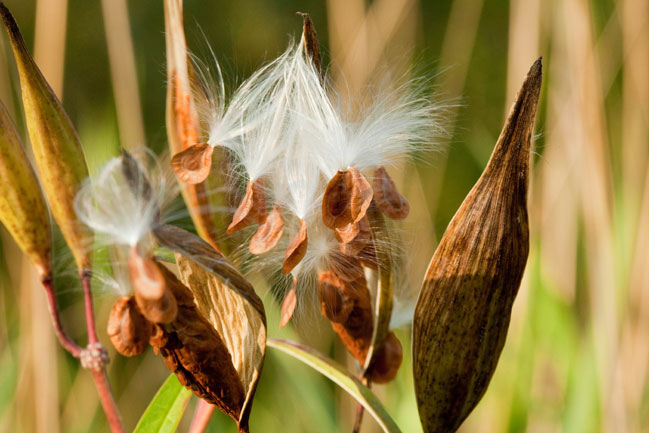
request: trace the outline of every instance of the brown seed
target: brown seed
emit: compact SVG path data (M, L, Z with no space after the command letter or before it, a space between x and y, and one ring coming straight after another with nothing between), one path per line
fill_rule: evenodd
M344 281L329 270L319 274L319 287L323 311L324 315L332 321L332 327L348 350L362 366L363 365L371 342L373 327L372 309L369 291L364 276L353 282ZM334 321L331 317L339 320Z
M268 215L264 223L260 225L257 231L250 241L249 250L252 254L262 254L269 251L276 246L283 232L284 223L278 206L276 204Z
M297 279L293 279L292 287L291 288L284 298L281 309L281 314L280 329L287 325L292 317L296 308L297 302L297 294L296 290L297 284Z
M326 272L320 272L318 280L319 293L321 304L321 311L323 315L333 322L341 323L346 321L353 306L352 300L345 295L344 286L345 282L339 279L333 272L328 271Z
M356 168L351 167L346 170L337 172L328 183L323 196L322 207L322 215L324 224L331 229L344 229L349 223L357 223L364 217L371 202L373 194L371 186L363 174L359 172Z
M350 223L345 226L341 228L336 228L334 231L335 236L338 241L343 244L348 243L355 239L359 235L360 229L358 223Z
M368 218L364 217L359 222L355 224L358 229L358 232L354 238L345 242L345 238L339 235L338 230L334 231L337 239L340 243L339 246L341 253L351 256L355 256L371 244L372 237L370 224Z
M107 329L107 333L115 349L121 354L128 357L139 355L145 350L149 343L153 326L140 312L137 307L134 297L131 296L118 299L111 309L108 321Z
M231 234L246 227L254 222L262 224L266 221L266 207L264 189L264 182L260 178L255 181L249 181L246 189L246 193L241 202L234 215L231 223L227 229L226 233Z
M298 233L294 236L285 252L282 273L287 274L291 272L299 263L304 257L306 253L308 245L307 228L306 222L302 219L301 219Z
M374 177L374 198L379 209L386 215L392 219L399 220L404 219L408 216L410 209L409 203L405 197L399 193L394 183L387 172L384 167L380 167L375 170Z
M403 352L401 342L391 330L387 335L383 344L376 354L370 369L367 373L367 377L373 382L379 384L384 384L390 382L395 379L403 359Z
M196 184L203 182L208 176L211 169L212 161L213 147L206 143L200 143L191 146L180 152L175 154L171 160L171 164L178 178L185 183Z
M322 64L319 44L314 25L308 13L297 12L303 19L303 27L304 49L312 63L313 68L320 74L321 80L324 81L324 72L322 68Z
M131 248L128 262L128 266L131 283L134 289L136 303L142 314L150 321L154 323L169 323L174 320L177 314L177 304L176 300L169 290L159 266L152 258L143 256L139 252L137 246Z
M331 271L338 277L347 282L353 282L364 276L364 272L360 262L356 257L343 254L334 253L329 256L328 263Z

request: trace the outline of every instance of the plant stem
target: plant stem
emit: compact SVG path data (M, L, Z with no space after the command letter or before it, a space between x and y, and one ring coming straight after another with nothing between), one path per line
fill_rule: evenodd
M68 351L73 356L78 359L81 356L82 348L75 343L67 334L64 330L61 322L60 315L51 277L46 277L41 280L42 284L45 289L47 297L47 300L56 335L64 349Z
M207 427L215 409L215 406L200 398L195 409L190 427L187 433L200 433L204 432Z
M88 359L82 358L82 365L91 371L106 416L110 427L113 433L124 433L124 430L118 408L112 394L105 367L108 361L108 357L105 350L99 341L96 330L91 287L91 270L81 270L80 277L82 282L84 297L84 305L88 338L88 346L82 355L87 355Z
M362 423L363 416L364 412L364 407L361 403L357 404L355 421L353 426L352 433L358 433L360 430Z

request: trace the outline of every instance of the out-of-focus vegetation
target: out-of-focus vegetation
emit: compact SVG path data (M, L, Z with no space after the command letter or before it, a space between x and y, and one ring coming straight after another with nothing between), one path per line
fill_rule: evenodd
M302 24L295 11L310 12L326 56L337 74L337 85L357 89L381 71L413 69L431 78L430 91L459 104L447 110L447 149L428 162L418 163L417 170L403 170L401 184L414 209L404 227L413 285L419 284L439 236L485 165L514 94L532 61L543 54L545 75L535 143L536 151L530 197L532 247L524 281L516 301L509 336L497 372L482 402L461 428L465 432L640 432L649 429L649 86L649 3L645 0L445 0L229 1L186 0L185 19L189 45L199 56L207 57L206 38L229 76L241 79L283 50L290 37L298 38ZM159 152L166 149L164 120L165 76L164 18L161 1L6 0L45 74L80 132L91 172L120 148L146 145ZM78 370L78 363L60 349L52 333L44 296L36 275L3 229L0 286L0 432L99 432L107 430L90 376ZM280 353L269 350L251 417L251 431L316 432L351 430L355 405L322 376ZM168 373L162 362L150 352L131 360L111 353L110 376L127 429L131 429ZM397 332L404 345L404 364L396 381L376 391L404 432L420 431L411 378L408 327ZM342 360L345 350L335 343L327 323L278 330L278 308L266 293L270 337L299 338ZM55 258L59 275L57 285L66 325L72 335L82 339L80 291L64 274L74 268L60 241ZM24 133L17 75L5 36L0 39L0 95ZM113 296L96 281L98 318L102 332ZM234 432L234 423L217 413L208 431ZM363 431L377 431L374 422L368 417ZM188 427L190 409L179 430Z

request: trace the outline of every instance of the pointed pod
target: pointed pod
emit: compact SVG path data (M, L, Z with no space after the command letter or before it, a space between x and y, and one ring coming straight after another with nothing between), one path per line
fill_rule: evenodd
M27 49L14 18L5 6L0 2L0 14L9 35L9 39L17 63L27 127L37 167L54 217L59 226L64 237L74 256L79 269L91 269L91 254L92 232L78 219L74 210L74 199L84 179L89 176L82 148L77 134L61 103L49 86Z
M4 105L0 101L0 192L0 222L5 226L20 248L29 258L36 267L42 280L49 278L51 273L51 230L48 211L37 178L25 153L19 136L11 119Z
M487 166L450 223L430 263L415 311L413 326L413 364L415 388L420 418L425 432L451 432L456 430L477 404L485 392L495 369L506 338L513 303L521 281L529 250L528 218L526 197L529 173L530 144L541 85L541 62L540 58L531 68L513 106Z
M131 296L118 299L111 309L109 316L107 327L107 333L115 349L121 354L128 357L136 356L144 352L149 343L153 327L153 324L146 319L140 312L135 302L135 298Z

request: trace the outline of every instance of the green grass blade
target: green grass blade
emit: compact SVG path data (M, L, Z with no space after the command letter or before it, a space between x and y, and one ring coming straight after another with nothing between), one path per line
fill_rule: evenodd
M174 433L193 393L181 385L175 375L172 373L158 391L142 416L133 433Z
M292 341L277 339L267 339L267 346L281 351L291 356L309 366L327 377L339 386L365 407L367 411L378 423L385 433L400 433L400 429L387 412L375 394L357 379L351 375L342 367L313 349Z

